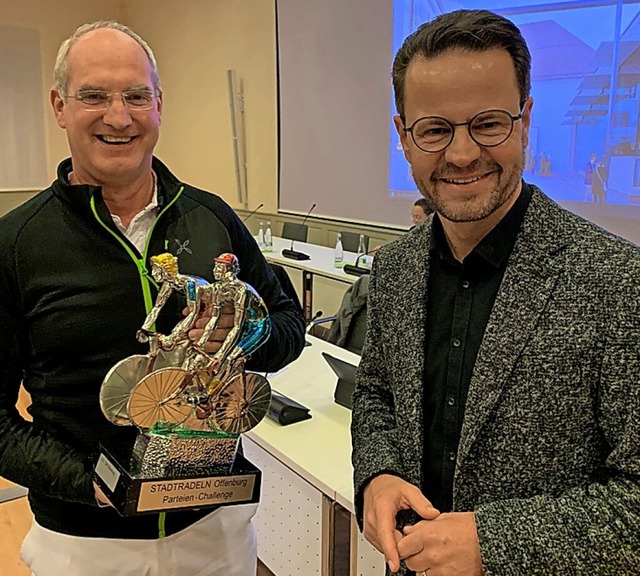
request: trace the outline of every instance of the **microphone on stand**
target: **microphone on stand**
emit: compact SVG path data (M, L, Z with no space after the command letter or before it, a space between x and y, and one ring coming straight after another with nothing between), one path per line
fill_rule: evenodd
M356 276L361 276L365 274L370 274L371 270L369 268L359 265L361 259L368 255L372 252L375 252L378 247L372 249L357 255L355 261L353 265L349 264L344 264L343 269L345 273Z
M313 316L306 324L306 328L305 331L308 335L314 327L317 322L317 320L321 318L323 313L323 311L322 310L318 310Z
M297 260L306 260L311 259L309 255L305 253L297 251L293 249L295 240L292 239L290 249L282 249L282 255L286 258ZM312 210L316 207L316 203L313 203L299 227L303 227Z
M261 209L264 205L264 203L260 203L257 207L246 216L242 219L243 224L244 223L251 217L256 214L257 211Z

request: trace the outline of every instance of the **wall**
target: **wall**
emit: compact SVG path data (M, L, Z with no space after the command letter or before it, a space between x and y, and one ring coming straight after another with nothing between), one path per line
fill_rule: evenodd
M234 69L238 80L242 80L245 97L247 177L250 210L264 201L266 210L277 210L277 124L275 44L275 0L190 0L186 2L138 0L125 3L125 21L133 27L150 43L157 57L164 94L164 111L161 137L157 150L158 156L167 162L179 177L195 185L217 193L235 207L240 207L237 196L227 79L227 69Z
M84 0L22 0L18 3L14 0L0 0L0 23L12 26L23 27L38 30L40 37L43 68L42 95L47 110L51 109L48 97L49 89L53 83L52 72L58 48L63 39L69 36L77 26L85 22L106 18L120 17L123 13L122 2L114 0L103 0L99 2L88 2ZM47 172L50 179L54 179L56 166L60 160L68 155L65 133L55 123L53 116L50 112L47 116L46 132L47 142ZM0 215L30 197L30 192L0 192Z
M86 0L22 0L18 3L13 0L0 0L0 23L9 25L26 27L36 30L40 33L43 68L43 96L47 109L50 108L48 92L53 83L52 72L58 48L63 39L70 35L77 26L88 21L106 18L120 17L123 13L122 2L114 0L103 0L99 2L86 2ZM49 114L46 128L48 143L48 173L52 179L55 174L55 169L59 160L68 155L65 133L56 124L52 114Z

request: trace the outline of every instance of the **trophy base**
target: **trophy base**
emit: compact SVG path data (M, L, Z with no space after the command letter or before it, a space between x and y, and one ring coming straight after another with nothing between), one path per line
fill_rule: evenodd
M216 506L258 502L260 494L261 471L236 451L240 439L236 436L182 438L140 433L132 450L124 452L102 447L95 469L95 481L121 515L126 516L175 510L201 509Z

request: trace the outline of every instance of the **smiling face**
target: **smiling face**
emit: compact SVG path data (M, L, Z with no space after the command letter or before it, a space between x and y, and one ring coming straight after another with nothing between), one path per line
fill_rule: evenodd
M532 103L530 98L524 106L523 119L515 122L512 134L503 144L490 148L481 146L472 140L466 126L457 127L453 141L445 150L435 153L426 153L416 147L409 134L404 132L402 121L397 115L394 120L401 139L405 156L411 165L413 175L419 189L443 219L456 223L489 221L494 225L503 217L516 200L521 187L524 151L528 142L528 133ZM518 115L520 97L514 66L508 53L501 49L493 49L483 52L473 52L455 49L430 59L417 58L408 66L405 83L405 125L410 126L418 119L425 116L442 116L453 123L466 122L481 111L501 108L513 115Z
M51 92L51 100L58 125L66 130L73 163L74 175L77 181L112 186L125 186L150 173L153 150L158 140L162 105L161 95L154 99L152 109L144 111L130 111L116 94L107 110L101 112L84 110L78 100L69 97L65 103L54 87ZM128 90L145 88L155 93L151 65L143 49L128 35L114 29L99 29L82 35L71 48L67 56L68 76L67 94L74 96L85 90L101 90L120 93Z

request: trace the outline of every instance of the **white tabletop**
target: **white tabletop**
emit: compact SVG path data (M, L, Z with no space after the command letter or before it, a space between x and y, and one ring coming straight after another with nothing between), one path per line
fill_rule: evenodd
M359 364L360 356L311 336L306 336L311 345L305 348L300 358L269 379L273 389L301 403L311 410L312 419L283 427L267 418L246 435L252 440L330 498L339 502L353 512L353 499L350 426L351 411L335 403L333 398L337 377L320 354L325 351L355 365Z
M357 276L346 274L341 267L335 267L334 262L334 249L324 246L301 242L297 241L293 242L293 250L305 253L311 257L307 260L295 260L284 257L282 254L282 249L291 249L292 244L291 240L275 237L273 240L273 252L262 252L268 261L310 272L336 280L347 283L352 283L356 280ZM354 264L358 254L345 251L343 263Z

